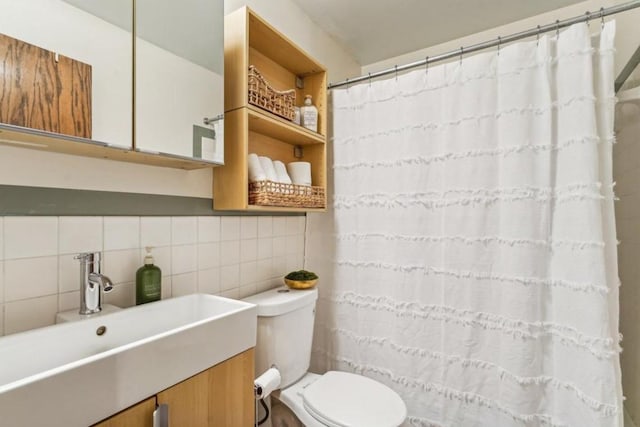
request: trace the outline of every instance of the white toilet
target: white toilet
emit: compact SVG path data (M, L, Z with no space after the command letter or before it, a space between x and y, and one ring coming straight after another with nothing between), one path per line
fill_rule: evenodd
M272 394L291 410L306 427L396 427L402 424L406 417L406 407L399 395L385 385L364 376L342 372L332 371L319 375L307 372L310 362L316 300L318 296L317 289L307 290L293 290L283 287L250 296L245 301L258 305L258 321L256 355L256 376L274 366L281 372L281 388Z

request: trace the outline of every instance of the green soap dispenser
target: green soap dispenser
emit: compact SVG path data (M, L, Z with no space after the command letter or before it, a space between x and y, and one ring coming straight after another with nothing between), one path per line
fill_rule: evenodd
M154 265L154 260L151 251L154 247L146 247L146 255L144 259L144 265L137 270L136 277L136 305L157 301L161 299L161 269Z

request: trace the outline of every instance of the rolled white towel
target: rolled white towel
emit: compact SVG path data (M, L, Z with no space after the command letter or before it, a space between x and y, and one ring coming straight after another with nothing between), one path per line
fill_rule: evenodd
M287 164L287 169L293 184L311 186L312 182L311 175L311 164L308 162L292 162Z
M267 180L274 182L278 182L277 175L274 166L273 161L268 157L263 156L259 156L260 163L265 173Z
M278 182L286 184L292 184L292 181L288 174L284 163L280 161L276 160L273 163L276 173L278 181Z
M257 155L253 153L248 155L248 174L250 182L254 182L265 181L267 178L266 174Z

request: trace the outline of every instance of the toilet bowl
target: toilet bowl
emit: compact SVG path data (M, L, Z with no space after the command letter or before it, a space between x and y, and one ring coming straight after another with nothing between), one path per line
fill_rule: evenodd
M258 323L256 353L256 373L260 374L272 366L278 368L282 379L280 388L271 395L288 407L306 427L396 427L402 424L406 417L406 406L398 394L385 385L364 376L346 372L330 371L322 375L308 372L311 353L311 346L317 296L317 289L307 290L291 290L285 287L281 287L248 297L245 301L258 305Z

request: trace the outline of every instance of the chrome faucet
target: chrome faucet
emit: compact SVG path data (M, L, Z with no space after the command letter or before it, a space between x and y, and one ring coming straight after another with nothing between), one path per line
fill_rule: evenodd
M80 305L79 314L84 315L98 313L103 309L101 304L102 294L101 290L106 293L110 292L114 288L111 280L106 276L101 274L101 252L94 252L92 253L80 253L74 258L80 260Z

